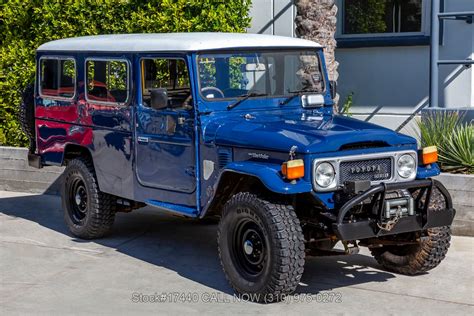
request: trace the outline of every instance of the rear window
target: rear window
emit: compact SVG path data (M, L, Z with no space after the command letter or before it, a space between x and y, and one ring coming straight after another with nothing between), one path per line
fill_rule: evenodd
M57 98L64 98L69 99L73 98L75 94L76 72L76 67L74 59L68 58L44 58L40 60L40 95L43 96Z
M128 78L129 75L128 64L125 60L86 60L87 82L86 96L88 100L92 101L115 104L123 104L127 102L129 97Z

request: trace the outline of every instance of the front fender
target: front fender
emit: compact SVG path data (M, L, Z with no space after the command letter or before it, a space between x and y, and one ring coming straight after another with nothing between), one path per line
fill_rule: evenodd
M419 166L417 172L416 179L425 179L437 176L440 174L440 169L437 163L433 163L427 166Z
M300 179L293 183L282 178L280 171L280 165L274 164L262 163L247 161L242 162L232 162L227 165L222 172L223 175L226 172L234 172L256 177L264 184L266 188L273 192L281 194L294 194L311 192L312 188L311 183L304 180L305 179Z

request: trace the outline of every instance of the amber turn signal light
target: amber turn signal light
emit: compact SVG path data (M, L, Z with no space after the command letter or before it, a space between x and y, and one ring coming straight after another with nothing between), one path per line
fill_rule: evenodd
M304 161L301 159L296 159L294 160L290 160L282 164L281 169L282 174L288 179L291 180L298 179L304 177Z
M437 147L435 146L429 146L431 147L426 147L422 149L422 161L424 165L425 165L437 162L438 160L438 154Z

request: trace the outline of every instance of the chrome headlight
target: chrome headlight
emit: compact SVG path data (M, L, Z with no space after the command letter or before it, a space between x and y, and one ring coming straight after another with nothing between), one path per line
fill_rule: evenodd
M415 177L416 173L416 163L415 159L412 155L408 154L403 154L398 158L397 163L397 171L399 176L403 178L411 178Z
M331 163L327 162L322 162L316 167L314 175L317 185L321 187L322 188L326 188L330 186L334 183L335 179L335 171L334 167Z

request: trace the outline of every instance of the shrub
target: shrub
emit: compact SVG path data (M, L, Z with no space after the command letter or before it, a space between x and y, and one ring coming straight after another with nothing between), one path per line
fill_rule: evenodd
M351 109L353 104L353 100L354 92L350 92L347 96L347 97L344 103L340 109L339 108L339 113L343 115L350 116L352 116Z
M430 113L425 116L422 121L419 121L418 126L420 130L421 140L421 144L423 147L435 145L440 146L445 138L445 136L450 134L455 128L459 121L459 113L454 111L445 111L441 112L435 113Z
M453 131L450 137L447 137L446 141L441 149L440 158L443 162L445 170L470 173L474 173L474 124L463 124L456 127Z
M35 49L41 44L49 41L63 38L88 35L122 33L183 32L204 31L243 32L250 22L248 15L250 0L120 0L88 1L84 0L68 1L6 0L0 6L0 58L0 144L17 146L26 144L26 139L20 129L16 115L20 100L21 91L34 80L35 66Z
M458 112L452 111L442 111L444 112L433 113L429 114L417 123L420 130L420 142L423 147L436 145L438 147L439 155L439 163L443 171L450 172L455 172L474 173L474 125L471 123L461 123L462 117Z

